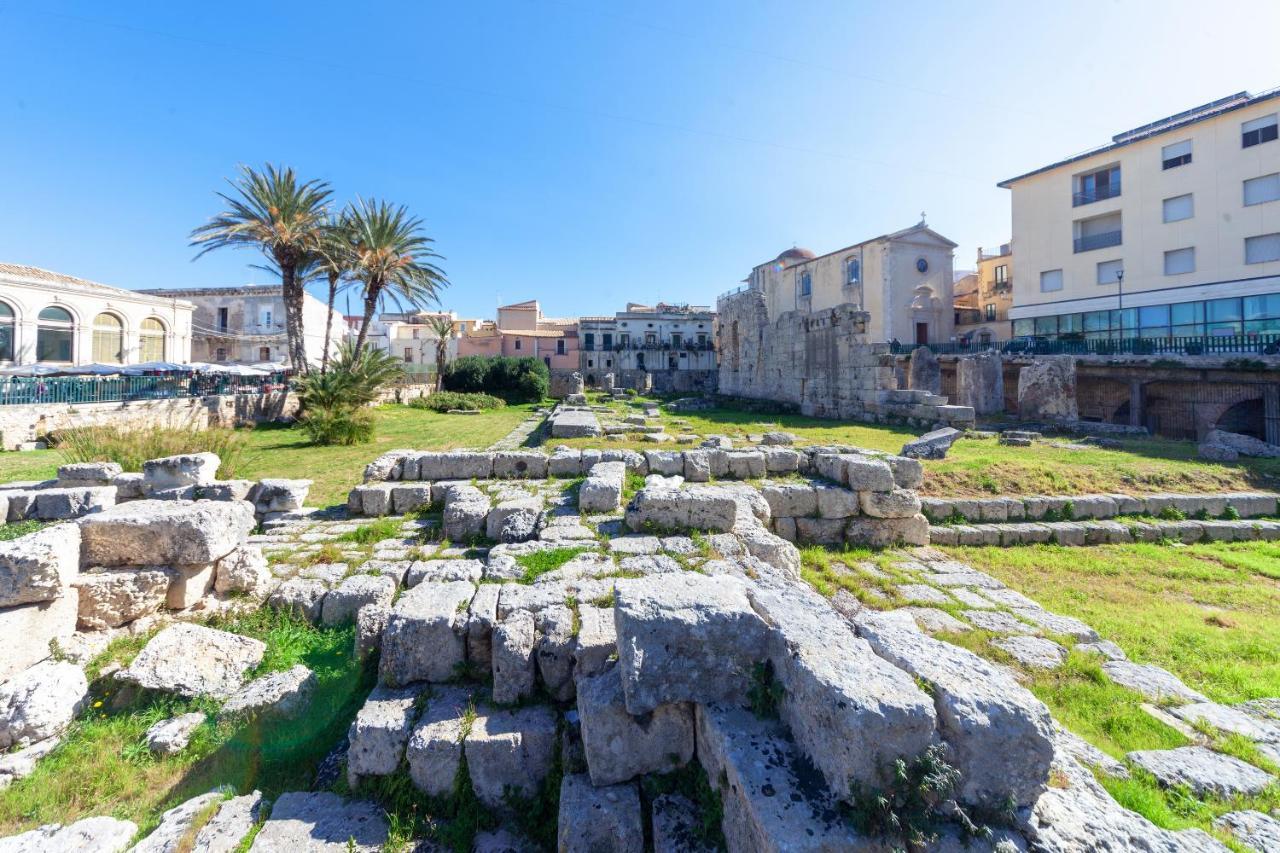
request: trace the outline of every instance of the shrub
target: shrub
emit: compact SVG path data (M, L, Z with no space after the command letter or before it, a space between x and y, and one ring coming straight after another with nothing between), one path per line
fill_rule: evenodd
M322 409L308 411L300 420L301 427L313 444L324 446L364 444L372 441L375 433L375 424L372 412L366 409L337 408L332 410Z
M444 390L467 393L484 393L501 398L510 403L535 402L542 400L549 391L549 370L543 362L531 357L516 358L502 357L466 356L456 360L446 368L443 383Z
M507 404L502 399L483 393L469 393L449 391L442 391L410 401L409 406L414 408L445 412L452 410L478 411L502 408Z
M1157 517L1162 520L1179 521L1186 519L1186 513L1174 506L1165 506L1158 514Z
M218 428L200 430L194 424L184 427L149 427L131 430L117 426L93 426L72 428L49 435L49 439L68 463L107 461L119 463L126 471L140 471L145 460L190 453L209 452L217 454L222 461L218 473L224 479L234 478L244 463L249 440L249 431Z
M382 389L403 375L403 365L387 352L366 347L363 351L358 351L352 342L344 342L326 372L313 372L302 379L299 390L305 412L301 420L302 427L313 443L323 445L364 443L372 440L374 432L373 416L364 407L375 401Z

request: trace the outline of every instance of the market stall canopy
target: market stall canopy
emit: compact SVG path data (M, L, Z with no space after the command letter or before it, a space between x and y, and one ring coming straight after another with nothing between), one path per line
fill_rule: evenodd
M189 364L182 364L160 361L154 361L125 366L122 372L126 375L137 375L154 372L171 372L188 373L195 372L195 368Z
M0 375L35 377L51 376L67 372L68 366L58 366L38 363L29 365L21 365L0 369Z

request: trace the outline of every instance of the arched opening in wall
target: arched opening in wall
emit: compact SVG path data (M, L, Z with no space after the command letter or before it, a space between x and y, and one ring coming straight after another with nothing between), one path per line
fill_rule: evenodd
M93 326L92 357L93 362L104 364L121 364L124 359L124 337L122 320L114 314L102 313L95 317Z
M42 362L72 362L74 358L74 321L70 312L58 306L49 306L42 310L38 316L36 359Z
M15 350L15 314L12 307L8 303L0 302L0 361L13 361Z
M142 321L140 328L140 358L141 362L165 361L165 325L157 318L147 318Z
M1218 418L1215 428L1222 431L1247 435L1261 440L1265 440L1264 413L1264 406L1262 398L1254 398L1236 403L1229 408Z

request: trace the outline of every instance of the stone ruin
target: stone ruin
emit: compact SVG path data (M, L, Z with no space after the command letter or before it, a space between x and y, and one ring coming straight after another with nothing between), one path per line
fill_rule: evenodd
M717 306L721 339L718 390L720 394L793 404L805 415L880 423L903 423L930 428L937 424L963 428L973 426L975 415L972 407L950 405L934 386L900 388L889 344L868 342L866 331L868 314L847 303L813 313L791 311L770 319L763 293L750 289L721 297Z
M180 455L145 461L141 472L124 472L119 464L112 462L71 463L59 467L56 480L17 482L0 485L0 518L9 522L29 520L49 521L72 520L132 501L147 500L189 500L246 501L252 504L256 521L270 523L303 509L311 484L311 480L272 478L255 481L241 479L219 480L215 477L222 460L215 454L206 452Z
M25 659L5 657L0 696L0 785L27 772L54 747L89 693L77 664L109 637L165 625L114 679L123 688L208 698L221 718L246 714L293 716L306 707L316 680L305 666L248 680L266 650L261 642L188 621L224 606L285 608L321 625L355 624L354 655L376 664L377 683L349 726L344 764L350 795L289 791L277 798L249 850L380 850L391 829L381 807L361 798L377 779L394 776L431 798L466 790L504 825L538 796L558 803L557 848L568 853L653 849L662 853L699 850L700 805L678 792L647 799L642 781L677 770L698 775L719 801L727 850L888 851L901 839L865 835L847 815L850 805L894 788L896 762L944 761L957 775L945 802L937 804L938 850L1224 850L1201 832L1167 833L1116 806L1080 762L1082 744L1055 725L1046 708L1007 671L892 614L867 609L845 591L828 600L801 580L798 542L890 544L921 541L920 465L915 460L843 447L797 449L779 442L758 447L713 446L684 451L392 452L372 461L348 502L351 515L403 515L404 537L378 542L364 566L267 564L263 553L319 547L358 523L295 516L254 535L255 507L248 502L149 498L111 507L0 545L0 637L27 650ZM140 849L234 849L247 838L266 803L258 791L225 800L213 791L167 810ZM138 829L129 821L100 816L0 840L3 851L81 848L123 852ZM180 752L205 716L198 712L158 722L145 739L157 756ZM986 577L924 548L915 550L918 572L943 577ZM505 828L477 837L476 850L533 849ZM567 547L569 559L546 571L531 571L529 557ZM70 660L50 658L50 639Z

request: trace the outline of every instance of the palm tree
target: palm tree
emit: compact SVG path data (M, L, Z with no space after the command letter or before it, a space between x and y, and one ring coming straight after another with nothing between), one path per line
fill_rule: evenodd
M446 364L448 351L448 343L452 336L454 327L454 321L451 317L441 315L427 318L426 325L436 337L435 346L435 358L437 371L436 384L436 391L442 390L443 375Z
M202 247L196 258L214 249L228 247L251 247L261 250L280 270L290 364L298 375L308 371L303 332L302 317L305 283L298 271L316 249L324 226L331 190L327 182L314 180L301 183L291 168L267 164L263 172L241 165L239 179L230 181L234 194L218 193L228 207L191 233L191 245Z
M420 306L437 299L439 290L449 285L443 271L430 261L441 257L430 248L434 241L422 232L422 220L409 215L405 206L394 206L386 202L359 200L349 206L344 216L350 224L353 259L351 276L362 284L364 309L356 344L357 351L363 351L372 318L379 304L387 297L398 305Z
M345 216L332 217L325 223L319 243L312 257L312 271L318 276L323 276L327 282L327 312L321 368L322 373L327 371L330 359L330 346L332 334L332 318L338 293L348 282L353 262L352 243L350 237L350 226Z

